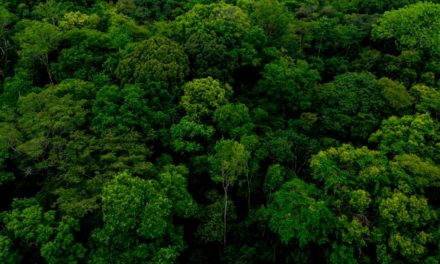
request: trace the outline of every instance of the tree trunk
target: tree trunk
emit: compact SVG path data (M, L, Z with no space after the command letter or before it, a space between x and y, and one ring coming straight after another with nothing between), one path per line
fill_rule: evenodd
M46 54L44 60L45 67L50 81L53 85L52 73L51 75L51 73L49 63L48 54Z
M224 240L223 238L224 245L226 245L227 239L227 212L228 206L227 202L228 198L228 189L229 185L228 183L225 187L224 185L224 211L223 215L224 229Z
M246 174L247 183L248 195L248 209L250 212L251 202L251 183L253 175L249 176L247 172Z

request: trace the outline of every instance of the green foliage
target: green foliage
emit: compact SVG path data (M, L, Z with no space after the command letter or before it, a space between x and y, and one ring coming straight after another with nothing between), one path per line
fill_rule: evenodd
M35 57L39 58L44 56L56 48L61 36L59 29L55 26L48 23L38 21L22 20L24 30L16 34L15 38L18 43L22 49L20 53L23 58L27 58L31 59Z
M256 91L259 97L261 96L261 103L264 108L273 112L277 112L286 115L288 115L296 111L302 111L311 108L315 85L320 78L319 73L315 70L311 69L308 63L304 61L300 61L294 62L294 60L288 57L281 57L280 59L265 66L263 72L263 77L258 84Z
M57 79L76 78L87 80L91 80L101 69L98 65L103 64L107 58L110 40L108 36L96 30L87 28L81 29L74 28L63 35L69 43L69 47L62 50L59 55L57 62L51 64L51 68L53 69L54 75Z
M137 131L142 132L153 138L153 131L151 126L154 121L155 114L148 104L149 103L146 96L147 92L138 85L125 85L123 89L121 90L114 86L103 86L97 93L93 108L95 115L94 121L92 121L95 126L96 131L102 132L108 129L111 129L120 133L126 133L130 131Z
M42 208L35 200L30 199L28 200L15 200L13 203L13 210L5 215L3 219L6 229L10 232L14 234L14 239L19 240L32 250L40 249L41 255L47 263L78 263L85 255L85 249L80 243L76 242L73 233L79 230L79 221L71 218L66 218L59 222L56 221L55 212L51 211L44 212ZM9 253L8 260L13 260L15 253ZM3 240L6 244L8 240Z
M432 264L440 262L440 196L440 125L439 0L428 2L412 0L221 0L127 0L109 1L87 0L2 0L0 4L0 263L162 263L417 263Z
M416 99L416 109L420 112L425 112L429 111L433 113L438 114L440 111L440 91L434 88L424 85L419 84L412 87L410 91Z
M223 217L224 203L221 196L214 192L207 195L211 203L202 208L199 216L201 223L198 227L196 232L196 236L206 242L215 242L220 243L222 242L224 233L222 217ZM232 221L237 218L236 213L235 207L232 201L228 199L227 204L228 212L227 217L227 221Z
M301 180L294 179L283 184L281 190L275 193L273 201L265 213L269 216L269 225L272 230L280 235L282 241L285 243L294 238L298 241L300 246L304 246L311 242L322 243L326 242L326 238L331 231L334 218L331 212L327 207L326 202L320 199L320 193L317 189Z
M228 212L228 203L229 205L228 196L229 188L234 186L236 182L240 183L239 177L248 173L248 162L250 154L241 143L231 140L220 140L215 145L215 154L208 157L208 159L211 170L210 171L212 181L216 183L221 183L223 188L224 194L223 221L223 244L226 246L228 226L227 228Z
M18 255L14 252L13 251L11 247L12 247L12 242L8 237L1 235L0 236L0 261L3 263L8 264L17 263Z
M200 124L188 117L185 117L180 120L180 122L171 126L170 131L172 140L171 144L175 152L188 152L190 153L197 152L203 149L203 140L201 143L201 139L208 140L211 138L214 132L214 128L211 126L207 126L203 124Z
M403 108L407 108L413 104L414 99L407 91L405 87L401 84L390 79L386 78L382 78L378 80L378 84L382 89L382 93L384 97L390 104L394 109L399 110Z
M268 168L267 173L265 179L264 186L266 193L271 193L275 191L279 190L282 184L285 180L285 175L284 168L278 164L274 164L276 165L272 165Z
M195 120L203 120L210 116L219 107L228 103L228 100L232 93L232 88L228 85L223 85L217 80L207 77L209 78L197 79L193 80L185 84L183 87L184 94L181 99L181 105L185 110L189 117Z
M108 29L108 33L111 39L112 47L117 48L122 48L133 41L142 36L146 33L146 29L136 24L132 18L116 13L112 13L109 19L110 25Z
M29 242L34 241L41 244L47 242L53 233L52 225L55 223L55 211L43 212L41 207L37 204L35 200L16 200L14 210L5 216L3 220L7 229L14 233L15 237Z
M245 149L244 145L232 140L222 140L217 142L215 146L215 154L209 158L211 169L212 180L217 183L222 183L226 188L226 185L233 186L237 182L239 177L248 172L247 164L249 157L249 152Z
M379 18L373 29L373 37L377 39L393 39L397 41L399 49L418 49L422 51L425 51L432 55L438 55L440 50L438 50L439 42L438 29L440 25L439 15L440 13L440 5L429 2L419 2L402 8L398 10L389 11L385 12L382 18Z
M377 152L366 149L355 149L346 145L338 149L330 149L325 152L320 153L312 159L311 167L316 178L324 182L324 187L327 193L330 191L342 199L331 203L337 206L343 205L350 196L349 204L355 207L346 210L355 210L358 216L351 221L359 221L356 233L352 233L351 228L347 228L349 237L341 236L345 242L358 243L361 247L365 246L369 236L378 244L378 259L384 261L397 252L411 262L417 262L426 257L428 243L434 242L430 239L430 226L436 219L436 213L428 204L426 199L416 195L418 189L407 186L412 182L411 176L406 178L405 173L414 173L412 177L418 174L415 170L408 170L404 173L396 171L396 166L406 167L409 163L404 161L400 158L396 158L397 163L387 164L386 159ZM368 215L368 211L379 211L378 219ZM346 198L347 193L361 185L367 189L354 191ZM375 222L374 226L364 225ZM408 157L403 159L409 161ZM382 243L389 243L383 246ZM396 188L393 192L391 188Z
M45 66L48 77L51 82L53 82L52 76L49 64L49 53L56 49L62 37L60 30L55 26L46 22L22 20L24 30L19 32L15 35L15 39L18 43L20 47L19 54L22 60L30 67L32 67L33 63L38 62Z
M10 12L9 11L8 9L3 6L0 6L0 12L1 16L0 21L0 37L4 37L7 31L7 27L16 20L16 18L14 14Z
M182 30L181 34L182 34L184 38L188 37L197 32L204 32L215 36L219 43L230 47L238 44L240 39L250 28L250 21L247 14L238 7L224 3L212 3L214 4L205 5L197 4L190 10L181 16L177 17L176 22L176 26L177 30Z
M104 187L102 197L102 204L104 227L95 231L92 235L97 246L91 257L92 263L103 263L117 261L135 263L141 263L147 261L154 263L173 263L183 247L182 235L181 231L173 226L172 219L174 208L179 212L189 210L182 207L192 203L191 198L187 193L184 186L178 184L185 184L180 175L169 171L161 176L161 182L155 180L146 180L134 177L126 173L121 173ZM176 181L174 188L170 186L161 186L161 183L168 183L174 177ZM174 202L179 202L175 207ZM173 194L167 197L167 193Z
M17 151L26 155L29 159L37 161L50 151L59 148L63 148L68 141L69 136L86 121L86 109L85 109L86 100L79 98L72 93L80 91L69 91L64 85L55 85L47 88L39 93L31 93L25 96L19 98L18 105L19 118L17 122L18 127L26 139L17 147ZM52 162L59 162L61 157L54 151L50 157L49 163L44 166L56 165ZM84 87L82 82L80 86Z
M231 65L228 65L229 59L227 50L225 45L220 44L216 38L205 32L193 33L186 41L184 47L185 51L189 58L191 71L194 77L199 78L213 77L214 79L227 80L230 78Z
M399 56L390 55L388 54L383 57L385 61L379 69L387 73L385 74L398 80L408 87L414 84L417 80L422 78L419 73L422 69L423 62L421 52L414 50L405 51L407 50L401 52Z
M320 115L319 116L320 126L327 131L331 133L335 133L340 136L365 139L377 128L381 120L380 116L387 113L386 101L382 94L374 75L367 73L347 73L336 77L335 80L320 87L318 91L318 96L320 105L318 107Z
M116 70L117 76L121 79L123 83L145 83L149 81L161 82L166 87L180 85L185 77L188 73L188 59L182 48L176 43L164 37L154 37L147 40L137 43L131 47L122 54L122 58Z
M438 136L439 126L437 122L431 118L429 114L418 114L413 116L404 116L401 118L391 117L383 122L381 128L370 137L370 141L379 143L379 149L385 152L392 153L396 155L400 155L406 153L410 153L418 155L425 158L434 158L438 159Z
M429 243L434 242L430 233L425 231L421 231L414 233L408 230L421 229L425 227L437 217L435 212L428 205L426 199L417 197L413 195L409 197L401 192L394 192L391 197L384 199L379 206L379 210L383 227L387 229L386 233L389 233L388 245L383 245L377 257L382 258L384 262L389 262L391 258L383 255L385 250L390 255L398 253L402 255L411 262L418 262L427 254L427 247ZM383 240L378 243L387 243ZM375 230L378 234L381 231Z
M47 0L47 1L43 3L39 3L34 9L32 13L37 17L42 19L45 22L51 23L52 25L56 25L62 18L69 8L69 6L62 2L58 2L54 0Z
M399 9L408 5L419 2L418 0L373 0L368 2L360 1L351 1L358 5L362 12L364 10L370 13L381 13L387 10ZM433 2L439 2L437 1L430 1Z
M253 6L254 9L251 16L256 22L265 32L267 36L269 36L271 41L275 41L283 35L286 31L288 24L293 20L285 5L276 0L264 0L262 1L256 1Z
M45 244L41 249L41 256L45 259L47 263L76 263L85 257L85 249L81 244L75 243L75 237L72 233L72 231L79 232L79 221L71 218L67 218L60 222L57 228L57 233L53 240Z
M251 134L254 126L251 120L248 109L245 104L228 104L218 108L214 113L213 116L214 121L219 129L224 135L228 135L232 138L238 139L242 136Z

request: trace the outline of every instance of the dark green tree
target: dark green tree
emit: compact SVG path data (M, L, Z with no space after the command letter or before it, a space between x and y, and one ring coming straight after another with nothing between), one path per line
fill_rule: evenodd
M385 116L389 111L387 102L383 96L375 76L369 73L348 73L336 77L334 81L323 85L318 90L318 104L319 118L318 125L327 133L331 133L339 137L343 137L349 139L365 139L373 132L377 129L381 121L381 116Z

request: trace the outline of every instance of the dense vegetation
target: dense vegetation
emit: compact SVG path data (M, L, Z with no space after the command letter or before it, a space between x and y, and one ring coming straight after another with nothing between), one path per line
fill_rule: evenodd
M0 0L0 263L362 263L440 263L440 1L426 2L411 0L184 0L127 0L111 1L87 0Z

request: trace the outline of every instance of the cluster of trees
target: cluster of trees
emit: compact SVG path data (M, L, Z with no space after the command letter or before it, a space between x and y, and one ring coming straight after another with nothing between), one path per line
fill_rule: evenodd
M1 0L0 5L0 263L299 263L440 263L440 1L425 2L413 0L224 0L121 0L117 1L83 0Z

